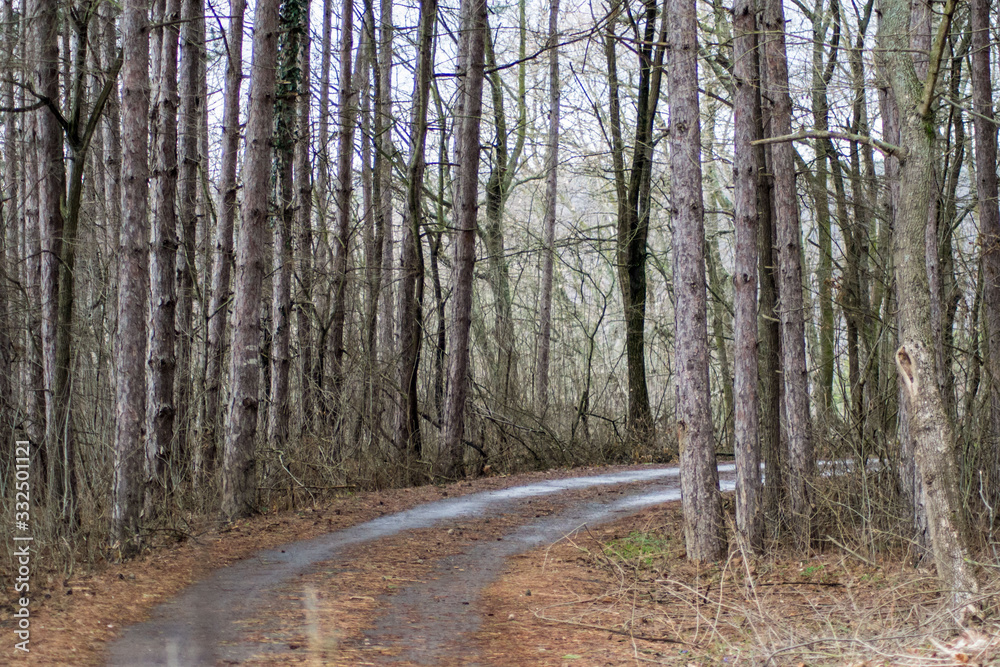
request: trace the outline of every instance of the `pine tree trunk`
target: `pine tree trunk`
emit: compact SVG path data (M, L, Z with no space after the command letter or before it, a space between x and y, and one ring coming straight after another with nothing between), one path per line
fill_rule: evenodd
M976 181L979 209L980 244L982 251L983 273L983 299L989 347L987 360L990 392L991 422L991 446L986 449L993 465L986 473L990 482L991 502L995 505L1000 496L1000 210L998 204L997 151L997 129L994 123L993 94L991 75L990 26L990 0L971 0L970 14L972 67L971 75L974 110L973 122L975 138Z
M423 323L423 298L424 266L420 234L423 194L423 179L426 162L425 152L430 84L433 73L433 37L437 19L437 0L421 0L418 33L416 70L414 78L413 109L411 121L411 152L407 168L406 191L406 207L404 211L402 247L402 278L399 295L398 342L399 347L398 376L399 393L395 424L395 445L402 456L406 481L411 482L417 477L414 467L422 452L422 443L419 421L417 384Z
M452 275L453 292L450 318L452 333L444 416L442 451L444 475L453 479L464 476L464 440L465 410L469 384L469 342L475 257L475 237L477 224L481 117L487 8L485 0L462 0L462 37L468 40L464 61L459 64L459 92L462 114L457 116L456 157L458 185L456 189L454 257Z
M757 179L762 166L758 163L759 151L750 143L761 138L758 95L759 78L757 64L753 55L758 46L756 18L753 0L739 0L734 8L734 159L733 170L736 244L734 277L734 380L735 406L734 429L737 472L736 523L741 537L752 550L757 551L763 547L763 523L760 462L761 456L759 433L757 297L758 231L759 208Z
M559 0L550 0L548 45L549 53L549 120L546 145L545 180L545 209L543 221L543 250L539 307L539 330L537 346L535 405L537 413L544 417L547 411L549 396L549 377L554 261L555 250L554 245L557 201L560 100L558 29Z
M112 519L112 536L123 556L133 555L138 546L135 541L140 529L146 414L146 314L149 285L148 256L149 223L147 216L148 179L149 47L148 4L142 0L127 0L124 6L122 26L123 41L122 115L123 119L122 223L119 246L119 269L118 324L115 342L116 392L116 409Z
M811 508L810 487L814 464L811 438L802 288L802 264L801 235L795 181L795 169L792 143L784 142L772 146L774 185L775 221L780 302L778 307L781 323L782 372L788 443L787 485L790 503L790 526L800 548L809 545ZM791 99L789 93L784 31L784 14L781 0L765 0L763 27L770 37L766 42L764 50L767 72L767 92L773 103L771 122L772 137L791 134Z
M338 126L339 139L337 163L337 184L335 203L337 217L332 269L333 291L333 306L329 343L333 356L332 378L333 382L331 398L334 412L334 424L341 417L340 403L343 380L344 335L347 307L348 262L352 232L351 201L353 178L354 128L356 113L356 97L354 93L351 60L353 48L353 0L343 0L339 65Z
M701 136L698 95L696 6L694 0L668 0L666 10L669 15L667 37L670 138L671 214L674 229L673 242L675 296L675 365L677 376L677 433L681 462L681 479L685 542L688 558L696 562L717 561L724 552L723 526L710 406L704 216L701 171ZM649 24L654 21L654 14L647 17Z
M310 109L311 95L299 95L298 100L298 139L295 149L294 175L297 195L296 210L296 225L298 232L298 283L300 287L296 310L296 319L300 362L301 430L303 434L311 432L314 407L314 390L312 382L313 322L314 313L312 303L313 281L313 191L310 159L311 141ZM302 84L307 91L311 83L311 38L309 30L305 30L300 38L300 57L299 68L303 78ZM309 26L309 3L305 4L303 24Z
M59 523L72 524L76 512L73 475L75 446L69 401L70 322L65 315L72 315L73 303L71 265L63 262L72 256L73 246L66 242L61 200L65 192L65 176L62 129L54 113L44 107L36 112L38 164L38 222L41 257L41 331L45 408L45 444L47 468L48 511ZM35 57L38 63L36 91L52 100L60 100L57 6L42 0L36 0L34 8Z
M234 0L227 33L228 55L225 83L221 153L217 211L219 219L216 227L210 302L208 310L208 333L206 353L204 440L200 453L201 461L196 466L199 476L206 478L215 472L218 456L224 353L231 290L230 286L233 257L234 227L237 205L236 173L240 133L239 104L243 63L241 39L232 39L232 35L242 35L246 0Z
M293 162L296 145L295 133L297 100L301 92L299 77L300 40L307 27L302 21L302 8L297 1L282 3L281 40L278 56L278 75L280 83L276 95L276 130L274 141L277 158L277 194L279 215L273 227L274 231L272 304L271 309L272 329L270 363L270 399L268 419L268 445L282 452L289 436L290 409L289 402L290 347L291 333L291 282L293 265L292 244L292 226L295 215Z
M193 359L195 343L193 324L194 302L196 298L198 206L200 161L200 119L204 112L204 100L199 84L199 74L203 66L204 52L204 9L202 0L181 0L181 54L179 84L180 103L181 145L178 181L178 221L181 232L180 247L177 255L176 370L176 394L175 398L177 434L172 458L176 467L186 473L193 461L189 451L189 442L192 390L195 384Z
M167 0L164 10L157 101L154 115L158 121L153 172L154 187L149 269L151 291L148 354L149 374L147 385L146 512L163 511L158 505L171 490L168 477L171 473L175 409L174 399L176 303L175 280L177 249L177 214L176 203L178 167L177 154L177 112L178 108L177 65L180 7L180 0Z
M262 285L264 277L264 240L268 214L268 201L275 95L279 0L256 0L249 111L244 156L245 194L236 253L236 282L233 309L234 315L233 338L230 371L231 397L227 423L222 476L222 514L230 519L246 516L253 512L255 503L256 438L260 383L260 328Z

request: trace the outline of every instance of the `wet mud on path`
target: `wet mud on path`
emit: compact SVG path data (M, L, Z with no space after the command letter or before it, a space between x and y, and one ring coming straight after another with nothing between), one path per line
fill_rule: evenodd
M680 498L678 468L653 468L593 476L559 479L436 501L314 538L270 550L217 571L154 610L148 622L130 626L109 648L109 665L196 665L235 664L274 654L278 646L248 635L246 624L249 619L280 619L282 610L292 603L286 591L300 577L315 573L323 564L328 571L348 564L359 548L377 548L379 540L464 519L504 516L534 499L597 487L622 487L621 492L604 494L603 502L570 503L548 515L529 519L499 539L482 541L462 552L439 559L428 578L404 587L383 601L387 608L365 635L365 661L384 664L448 664L463 656L461 664L475 664L462 642L479 628L480 620L475 603L478 593L501 574L506 558L556 540L580 527L614 520L656 504ZM732 464L720 466L723 488L732 488Z

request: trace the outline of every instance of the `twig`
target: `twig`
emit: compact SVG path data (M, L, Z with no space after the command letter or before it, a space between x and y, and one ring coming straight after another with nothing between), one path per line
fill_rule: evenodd
M694 646L681 640L663 637L653 637L642 635L637 635L631 632L603 626L575 621L559 619L546 616L535 609L532 613L539 619L544 621L563 624L588 629L604 631L613 634L625 636L644 641L667 643L688 646Z

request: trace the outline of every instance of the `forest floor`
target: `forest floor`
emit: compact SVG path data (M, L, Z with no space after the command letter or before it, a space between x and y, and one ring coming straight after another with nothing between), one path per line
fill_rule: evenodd
M962 632L953 624L930 571L903 565L903 554L887 553L877 559L833 547L803 555L782 551L763 559L747 557L734 545L725 563L698 568L685 561L679 504L629 510L629 499L662 487L661 480L577 489L525 499L496 510L445 520L345 547L334 558L302 572L257 602L261 612L240 621L241 640L255 649L238 660L221 660L217 664L306 665L616 665L629 664L708 665L1000 665L1000 625L995 614ZM443 499L557 479L643 468L631 467L562 470L474 480L453 485L350 494L315 507L266 514L231 526L191 528L126 564L108 563L67 578L48 576L41 605L32 607L31 655L14 654L11 640L0 654L24 664L103 665L123 628L163 613L156 606L239 561L252 564L261 551L326 534ZM622 515L596 523L578 520L575 507L618 506ZM996 580L986 592L988 609L998 607ZM562 536L551 539L538 530L549 522ZM12 637L7 607L0 628Z

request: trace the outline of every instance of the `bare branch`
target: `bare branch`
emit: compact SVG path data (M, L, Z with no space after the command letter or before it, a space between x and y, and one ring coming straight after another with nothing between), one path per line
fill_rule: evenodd
M762 139L751 142L751 145L758 145L771 144L802 140L812 138L840 139L869 145L877 149L887 156L894 156L900 159L905 159L907 153L904 148L867 136L845 132L812 130L804 130L792 134Z

